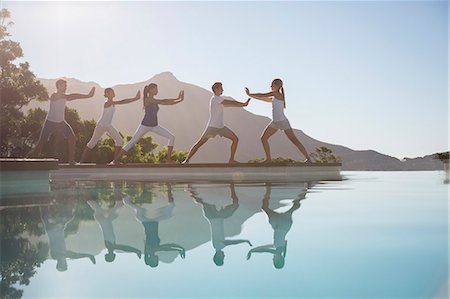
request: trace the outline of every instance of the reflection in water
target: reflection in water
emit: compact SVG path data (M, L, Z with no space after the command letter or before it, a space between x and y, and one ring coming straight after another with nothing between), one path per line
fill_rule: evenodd
M145 263L151 267L157 267L159 263L159 258L157 252L179 251L181 257L185 259L185 249L180 245L173 243L162 244L159 235L159 222L166 220L172 217L175 206L174 200L171 189L171 184L168 184L168 203L164 207L149 209L144 208L132 203L131 198L127 195L123 200L123 202L135 211L136 219L143 225L146 239L145 240L144 253Z
M103 235L105 247L106 247L107 251L105 255L105 261L110 262L114 261L116 256L114 252L115 250L119 250L125 252L135 253L141 259L141 251L131 246L116 243L116 238L112 222L118 217L118 210L123 207L122 198L122 194L112 183L113 190L112 190L115 201L113 206L108 208L102 208L97 201L92 200L88 200L87 203L94 211L94 217L101 229Z
M94 265L96 263L95 258L93 255L85 253L79 253L66 249L65 234L66 225L74 219L75 207L75 203L70 201L65 203L64 205L60 204L53 205L40 208L41 217L49 240L50 256L53 259L57 261L56 269L59 271L67 271L67 258L72 259L89 258Z
M261 211L261 203L254 200L254 192L258 193L262 186L258 184L248 185L235 185L251 196L240 204L234 184L203 184L189 185L178 184L177 194L180 198L179 213L174 217L175 202L171 184L167 184L167 190L162 190L159 184L133 182L101 182L81 181L52 184L49 196L44 203L41 199L27 199L27 203L31 202L36 207L10 208L1 206L1 260L2 272L1 293L16 298L21 297L21 291L13 287L24 278L23 284L27 284L35 272L35 268L48 259L56 260L56 268L59 272L68 270L68 259L87 259L96 264L95 255L100 254L106 247L105 261L110 263L116 260L117 252L134 253L140 259L143 252L145 264L151 267L157 267L161 261L171 263L179 254L184 260L187 250L193 250L210 240L214 249L213 262L218 266L224 265L226 246L245 243L252 247L250 240L232 238L241 233L242 225L254 215ZM292 225L292 213L300 207L300 200L307 194L305 187L287 212L280 213L270 208L275 203L270 200L272 189L271 184L266 184L262 208L267 215L274 231L274 239L273 244L256 247L248 252L248 259L253 253L271 252L275 268L282 268L286 255L286 236ZM92 228L99 226L104 241L98 243ZM167 192L167 198L156 200L155 194ZM116 233L123 235L126 240L118 243L116 239ZM225 193L227 203L218 204ZM145 241L143 245L141 240L144 235ZM244 257L247 250L242 248ZM143 235L138 227L143 227ZM161 241L169 239L177 242ZM16 263L20 259L24 263ZM139 226L135 226L137 219Z
M191 195L195 200L198 203L202 205L204 215L210 224L210 228L212 244L215 250L213 258L214 263L218 266L222 266L224 263L224 259L225 255L223 250L226 246L239 244L243 243L247 243L252 246L251 242L247 240L234 240L225 238L224 225L224 220L232 216L239 207L239 201L235 191L234 183L230 183L230 187L232 203L224 207L218 209L216 205L208 203L198 196L198 194L192 186L189 188Z
M305 182L305 189L299 194L297 198L293 200L290 209L285 212L277 212L270 208L270 201L272 186L268 182L266 185L266 191L262 203L262 209L266 214L273 230L273 243L256 247L250 250L247 255L247 259L250 259L253 253L271 253L273 256L273 264L276 269L284 268L287 249L287 243L286 236L290 229L293 223L292 216L294 211L300 208L300 201L306 197L308 186Z

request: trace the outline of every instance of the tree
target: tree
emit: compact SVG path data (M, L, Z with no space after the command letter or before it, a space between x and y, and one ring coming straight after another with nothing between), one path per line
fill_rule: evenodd
M322 146L315 149L315 152L311 153L310 154L311 158L315 161L313 162L322 163L340 163L341 161L340 157L335 156L332 151L332 150L324 146Z
M28 62L17 63L16 60L23 57L23 52L19 43L9 39L10 35L7 28L14 24L10 21L11 13L5 8L0 11L0 156L5 157L18 156L19 154L13 150L19 147L16 145L24 143L19 137L23 135L20 130L20 124L24 117L24 113L20 110L32 100L44 101L49 99L47 91L31 70Z

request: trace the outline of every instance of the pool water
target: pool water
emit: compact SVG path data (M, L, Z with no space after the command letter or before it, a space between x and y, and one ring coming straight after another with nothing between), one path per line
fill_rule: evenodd
M186 298L211 297L376 298L447 298L449 273L448 240L448 189L442 172L344 172L345 180L336 182L302 182L285 184L260 182L242 184L195 182L190 183L112 182L81 181L52 183L48 195L10 200L2 199L0 210L2 298L123 297L181 297Z

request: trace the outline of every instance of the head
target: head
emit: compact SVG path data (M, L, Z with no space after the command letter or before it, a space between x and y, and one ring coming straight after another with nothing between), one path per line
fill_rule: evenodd
M109 252L105 254L105 261L111 263L109 262L113 262L115 260L116 254L113 252Z
M104 92L104 95L105 97L110 99L115 97L115 93L113 89L111 88L106 88Z
M59 272L63 272L67 270L68 266L67 268L67 263L65 258L61 258L57 260L57 263L56 268Z
M223 87L221 82L215 82L212 86L212 90L215 95L221 95L223 92Z
M214 263L218 266L222 266L224 263L224 258L225 256L223 251L221 250L218 251L217 250L213 258Z
M146 264L147 265L153 268L158 266L159 264L159 257L157 255L153 254L147 254L149 255L145 255L144 259Z
M284 256L280 253L275 253L273 257L273 264L276 269L281 269L283 268L285 264L285 260Z
M67 85L67 81L63 80L64 79L61 79L57 80L55 84L56 86L57 92L65 93L64 92L66 91Z
M283 88L283 83L281 79L274 79L272 82L271 87L273 92L274 91L280 91L281 88Z
M145 87L147 88L144 88L144 97L154 96L158 94L158 88L157 84L153 83L150 83L150 84Z

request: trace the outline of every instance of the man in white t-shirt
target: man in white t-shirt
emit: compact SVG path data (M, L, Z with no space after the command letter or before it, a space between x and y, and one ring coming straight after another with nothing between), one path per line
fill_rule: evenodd
M238 143L238 138L233 131L224 125L223 116L223 107L244 107L248 105L250 99L243 103L232 100L227 100L222 97L223 89L221 82L217 82L212 85L213 96L210 100L210 115L208 124L201 137L191 148L187 157L183 162L183 164L189 163L189 161L202 145L206 143L209 139L218 135L226 138L232 140L229 163L238 163L235 159L235 155Z
M50 138L53 133L57 132L61 132L68 141L68 160L69 164L75 164L74 158L76 137L70 125L65 120L65 113L66 101L89 98L93 97L95 91L95 87L93 87L88 94L79 94L75 93L66 95L67 83L63 78L56 81L56 87L57 91L50 96L50 104L48 113L38 141L32 154L40 157L43 146Z

